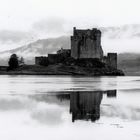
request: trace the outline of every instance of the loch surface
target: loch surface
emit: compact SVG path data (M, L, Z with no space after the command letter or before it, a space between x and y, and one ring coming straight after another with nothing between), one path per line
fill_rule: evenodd
M140 140L140 77L127 77L129 76L121 77L83 77L61 76L16 76L0 75L0 131L0 138L4 140L59 140L57 139L66 140L119 140L125 140L123 139L132 140Z

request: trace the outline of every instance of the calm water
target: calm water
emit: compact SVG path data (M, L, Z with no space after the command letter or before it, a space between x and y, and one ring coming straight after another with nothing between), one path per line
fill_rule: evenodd
M57 139L66 140L125 140L123 139L132 140L140 140L140 77L77 77L55 76L0 76L0 86L1 84L0 93L0 139L5 140L59 140Z

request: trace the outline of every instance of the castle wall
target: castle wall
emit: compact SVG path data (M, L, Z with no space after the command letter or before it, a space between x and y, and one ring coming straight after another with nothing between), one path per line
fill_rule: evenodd
M38 65L39 65L40 60L39 57L35 57L35 64Z
M40 56L42 57L35 57L35 64L38 65L48 65L48 58L46 57Z
M61 62L63 58L62 58L61 54L48 54L48 60L50 64L53 64Z
M84 45L81 45L80 48L80 53L79 57L82 58L99 58L100 59L101 58L103 54L102 53L101 46L100 46L93 40L89 38L88 37L85 41Z
M71 53L70 49L60 49L62 50L58 50L57 53L58 54L48 54L48 57L42 57L44 56L36 57L35 58L35 64L38 65L42 65L46 66L50 64L54 64L63 62L66 58L70 57L70 53Z
M50 64L54 64L63 62L66 58L70 57L70 50L68 50L64 52L56 52L59 54L48 54L48 60Z
M39 57L35 57L35 64L38 65L44 65L45 66L46 65L58 63L62 61L63 59L62 55L60 54L48 54L48 57L42 57L44 56Z
M117 53L108 53L107 56L107 60L106 64L112 67L117 69Z
M78 49L78 38L74 37L76 36L71 36L71 57L75 58L76 60L79 56L79 55L78 52L79 54Z

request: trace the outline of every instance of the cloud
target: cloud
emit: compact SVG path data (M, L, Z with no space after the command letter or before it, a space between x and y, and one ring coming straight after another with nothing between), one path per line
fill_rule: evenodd
M55 17L53 18L43 19L34 23L33 25L33 29L34 29L40 32L45 32L49 34L50 33L60 33L64 32L65 28L65 20L61 18L57 18Z
M63 122L62 117L62 116L64 112L63 108L60 107L56 105L52 105L44 103L41 104L41 102L36 109L37 110L34 110L31 114L32 119L33 119L39 122L40 123L50 125L57 125Z
M135 120L139 120L140 116L140 110L139 106L131 107L130 105L126 105L120 104L122 105L118 104L113 104L115 105L103 106L101 108L101 116L109 117L113 118L111 117L117 117L122 119Z
M109 39L124 39L128 38L126 39L140 38L140 24L131 24L127 25L119 26L109 27L105 27L101 28L101 30L103 34L103 36Z
M6 30L1 30L0 33L0 41L4 43L7 42L20 42L24 40L31 40L35 35L31 33L27 32L18 31Z
M4 110L4 111L17 110L17 111L19 110L28 109L32 109L33 105L35 107L37 103L35 101L31 100L28 98L24 96L19 96L21 95L17 96L19 95L14 96L10 95L1 95L0 102L0 112Z
M27 32L15 30L16 31L12 30L0 30L0 51L2 51L12 49L19 47L20 47L34 41L38 39L38 37L34 32L30 31Z

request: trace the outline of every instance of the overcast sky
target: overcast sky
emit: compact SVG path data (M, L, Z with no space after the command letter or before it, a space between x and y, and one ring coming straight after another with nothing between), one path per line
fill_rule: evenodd
M58 36L68 34L70 34L74 25L78 28L92 28L98 26L98 27L113 26L118 26L128 24L140 24L140 0L0 0L0 51L1 51L17 47L28 43L40 38L44 38ZM140 44L137 40L137 44L140 45Z

